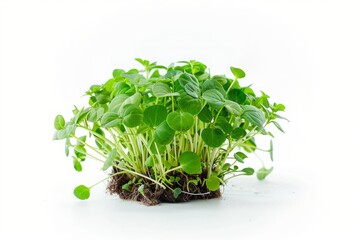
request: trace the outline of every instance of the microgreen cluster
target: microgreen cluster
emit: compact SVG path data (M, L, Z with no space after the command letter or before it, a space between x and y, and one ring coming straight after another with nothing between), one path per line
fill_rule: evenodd
M92 85L86 94L89 98L87 107L74 109L72 118L67 122L62 115L56 116L54 123L56 130L54 140L65 139L65 152L67 157L73 151L73 165L76 171L82 171L82 163L89 158L101 162L102 170L109 172L109 176L104 180L125 174L129 180L121 187L128 191L136 191L140 194L144 194L144 189L164 189L171 190L175 199L181 194L193 194L191 185L205 188L209 192L218 191L219 187L226 184L229 179L238 176L254 174L254 168L243 167L247 154L258 150L254 137L259 134L270 136L270 147L267 151L272 161L272 133L265 129L270 124L283 131L276 119L282 118L277 112L285 110L284 105L269 102L269 96L262 92L259 96L244 82L245 72L238 68L230 67L233 77L229 78L223 75L210 75L205 65L197 61L182 61L167 67L141 59L135 59L142 65L141 69L114 69L111 79L100 85ZM87 199L90 195L90 189L97 184L90 187L82 185L75 188L74 195L80 199ZM259 180L263 179L273 170L263 167L256 172Z

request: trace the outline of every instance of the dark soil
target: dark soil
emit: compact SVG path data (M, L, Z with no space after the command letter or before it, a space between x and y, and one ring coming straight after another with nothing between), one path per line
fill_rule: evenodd
M112 177L108 185L108 191L112 194L117 194L121 199L138 201L144 204L149 206L156 205L162 202L175 203L182 202L186 202L192 200L217 198L221 196L220 190L214 191L209 191L204 183L204 186L189 184L189 189L188 193L182 192L176 199L174 196L172 190L168 189L163 189L160 187L156 187L156 185L149 181L144 181L144 194L139 193L138 186L131 185L127 191L121 187L133 178L125 174L120 174ZM177 173L176 178L177 175L181 179L170 187L175 188L179 187L182 189L187 189L186 184L186 178L189 180L198 177L202 180L206 178L206 172L198 176L182 175ZM113 171L116 172L115 168Z

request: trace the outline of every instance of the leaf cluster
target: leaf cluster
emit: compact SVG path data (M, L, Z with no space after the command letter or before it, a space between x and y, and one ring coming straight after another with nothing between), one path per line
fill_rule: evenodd
M201 186L205 185L209 191L216 191L232 177L253 174L255 169L243 166L248 153L259 150L255 140L256 135L266 135L273 139L273 134L266 129L270 123L283 132L284 131L276 119L286 119L277 113L286 110L283 104L269 102L269 96L262 92L259 96L244 82L245 72L237 67L230 67L233 77L228 78L224 75L210 75L205 64L194 60L178 62L167 67L141 59L135 59L142 65L140 69L115 69L110 79L103 84L92 85L86 93L89 98L87 107L74 109L72 118L67 122L62 115L56 116L54 123L55 131L54 140L65 140L65 152L68 157L72 148L73 166L76 171L82 171L82 164L87 158L101 162L103 171L116 168L115 174L127 174L131 180L124 189L131 185L137 186L140 193L146 185L153 185L157 188L167 188L173 191L175 197L190 191L187 186L191 183ZM87 199L90 195L90 188L80 184L73 192L80 199ZM263 167L256 174L261 181L273 170ZM175 187L178 180L175 176L182 176L188 182L183 188ZM268 151L272 161L273 155L272 140ZM190 180L189 176L197 176L196 180Z

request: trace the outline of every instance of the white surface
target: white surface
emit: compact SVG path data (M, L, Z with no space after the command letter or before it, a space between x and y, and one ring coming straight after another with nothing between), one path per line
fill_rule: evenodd
M117 239L126 237L156 239L191 239L197 236L257 239L289 239L330 238L359 239L360 194L358 184L359 154L358 95L360 43L358 5L355 1L194 1L179 1L4 1L0 3L0 239L38 238L65 239L78 239L83 236L89 239ZM206 63L213 73L229 73L228 66L233 65L243 68L247 74L246 82L268 93L273 101L283 102L287 107L286 115L292 122L283 124L287 134L277 134L275 141L275 170L266 182L257 182L255 178L237 178L226 188L223 199L174 205L164 204L154 207L146 207L133 202L125 202L104 193L104 184L93 190L91 199L86 202L77 201L72 195L72 188L79 184L92 184L103 177L95 163L88 162L80 174L73 171L70 160L63 154L63 143L51 141L53 131L52 124L54 116L60 112L69 117L73 104L81 105L85 100L78 97L92 84L105 82L114 68L135 66L134 57L141 57L167 64L177 60L197 59Z

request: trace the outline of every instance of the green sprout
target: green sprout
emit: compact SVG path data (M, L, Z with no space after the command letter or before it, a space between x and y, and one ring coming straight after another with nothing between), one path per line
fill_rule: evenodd
M76 171L83 171L82 163L89 158L101 163L101 170L109 173L108 177L89 187L81 185L74 188L74 195L81 200L89 199L91 188L104 181L110 180L108 189L122 198L138 200L148 205L152 205L164 201L172 202L211 198L220 196L220 186L224 186L230 179L234 177L254 174L254 169L244 166L248 154L257 151L269 152L269 159L273 161L273 134L266 129L271 124L284 133L277 119L287 119L277 114L286 109L283 104L269 103L269 96L262 92L260 96L256 95L252 88L244 83L245 72L239 68L229 67L234 77L229 78L224 75L210 75L205 64L193 60L179 62L166 67L140 59L136 59L142 66L142 70L134 69L129 70L115 69L111 79L100 85L92 85L86 94L89 98L87 107L74 109L72 118L67 122L62 115L56 116L54 123L55 131L54 140L65 140L65 152L67 157L72 149L73 166ZM270 148L265 150L257 147L255 139L256 134L270 137ZM258 180L263 180L274 168L267 169L262 161L263 167L256 173Z

